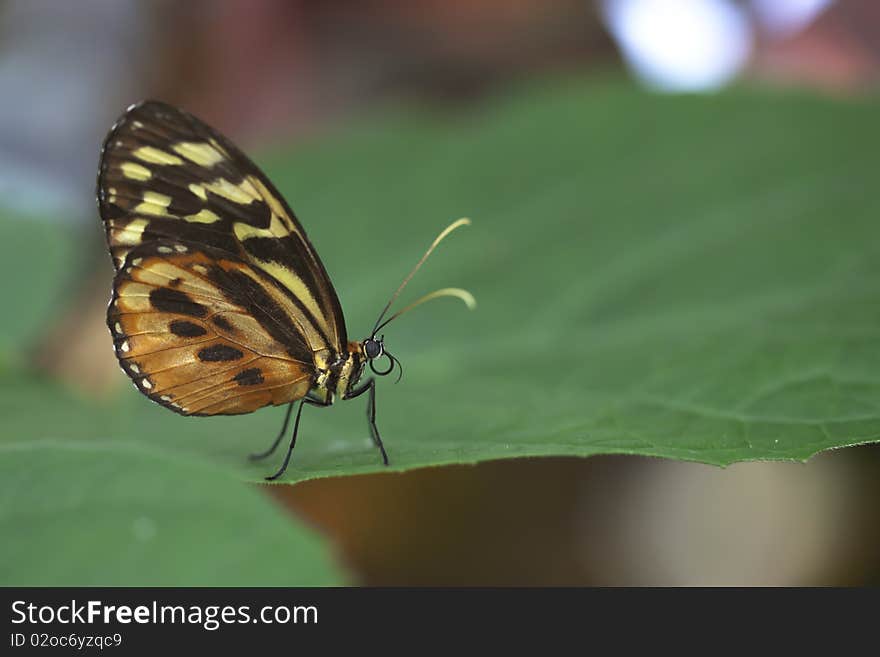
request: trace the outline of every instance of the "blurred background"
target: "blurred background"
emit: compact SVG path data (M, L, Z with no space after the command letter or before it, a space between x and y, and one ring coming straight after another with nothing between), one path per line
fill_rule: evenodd
M880 4L866 0L493 0L228 0L181 2L115 0L0 0L0 207L35 221L63 223L79 243L78 272L58 286L69 306L28 341L28 364L97 398L130 390L107 346L104 311L111 269L95 211L93 193L98 144L124 106L150 96L184 107L230 135L248 151L327 138L395 103L441 112L468 113L515 82L574 73L627 76L656 93L712 93L734 84L805 88L840 97L876 94L880 80ZM876 516L880 450L865 447L822 454L806 464L746 463L722 469L695 464L625 457L531 459L323 480L260 489L332 539L357 582L370 585L539 584L568 585L807 585L880 583L880 519Z

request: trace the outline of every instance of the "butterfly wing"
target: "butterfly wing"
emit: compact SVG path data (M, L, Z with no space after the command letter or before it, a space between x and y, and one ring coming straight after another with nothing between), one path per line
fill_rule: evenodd
M160 404L186 415L240 414L271 404L282 404L303 397L313 383L314 367L312 350L302 332L289 320L296 313L290 299L264 272L239 259L209 247L191 247L179 241L158 240L132 248L118 273L107 317L119 362L141 392Z
M185 415L242 414L270 404L282 404L305 396L332 354L342 352L347 340L340 304L325 270L297 219L267 177L227 139L191 115L161 103L149 101L130 107L105 139L98 175L98 204L116 270L108 321L119 362L141 392L157 402Z
M164 239L192 245L204 245L245 262L269 276L273 284L282 288L298 309L299 321L314 350L329 348L342 353L348 341L341 306L324 267L295 216L268 178L230 141L195 117L163 103L149 100L129 108L112 129L104 143L98 177L98 204L117 271L134 248Z

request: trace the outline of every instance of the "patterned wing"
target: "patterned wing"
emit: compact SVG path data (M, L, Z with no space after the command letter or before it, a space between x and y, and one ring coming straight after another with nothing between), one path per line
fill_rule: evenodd
M214 248L190 246L181 241L153 240L129 250L115 280L113 297L107 312L118 360L138 389L154 401L184 415L241 414L272 404L283 404L305 396L316 375L312 349L302 331L289 320L295 315L294 302L263 270Z
M120 269L133 248L168 239L191 245L203 245L244 262L266 274L283 289L297 309L296 317L315 351L330 347L343 353L347 342L344 319L336 293L322 264L298 220L267 177L230 141L191 115L163 103L148 101L130 107L114 126L104 143L98 177L98 203L116 268Z

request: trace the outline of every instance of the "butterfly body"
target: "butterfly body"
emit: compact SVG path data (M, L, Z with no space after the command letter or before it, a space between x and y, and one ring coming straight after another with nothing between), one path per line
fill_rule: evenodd
M347 352L343 354L331 354L324 368L319 369L312 388L309 393L317 401L323 404L330 405L338 398L345 399L349 397L361 380L366 362L362 342L349 342Z
M195 117L164 103L147 101L130 107L109 132L102 149L97 182L98 205L116 272L107 318L119 364L144 396L180 414L194 416L242 414L270 405L289 405L284 426L270 453L277 446L287 426L293 402L301 402L287 459L292 449L303 404L325 406L369 392L368 415L373 440L388 463L375 422L375 379L362 380L366 363L375 374L388 374L396 362L375 334L361 342L349 341L340 303L324 267L301 224L268 178L230 141ZM389 370L375 370L373 360L384 355L391 359Z

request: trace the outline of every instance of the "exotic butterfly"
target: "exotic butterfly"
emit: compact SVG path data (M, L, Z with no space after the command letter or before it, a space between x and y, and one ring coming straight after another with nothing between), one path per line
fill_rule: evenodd
M182 415L199 416L248 413L268 405L288 405L281 431L268 450L250 457L259 459L273 454L286 434L294 404L299 401L289 448L280 469L266 479L281 477L290 462L304 405L330 406L337 396L346 400L368 393L367 413L371 435L385 465L390 463L376 424L375 378L361 382L366 363L380 377L388 374L401 364L386 348L379 331L392 320L423 302L442 296L454 296L474 307L473 295L456 287L437 290L384 319L398 295L442 239L470 220L460 219L442 231L386 304L367 339L349 342L341 306L326 271L299 221L268 178L230 141L194 116L164 103L149 100L129 107L108 133L102 148L97 183L98 206L116 271L107 318L119 364L138 389L150 399ZM387 357L387 366L379 370L374 362Z

